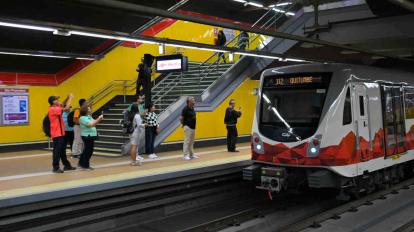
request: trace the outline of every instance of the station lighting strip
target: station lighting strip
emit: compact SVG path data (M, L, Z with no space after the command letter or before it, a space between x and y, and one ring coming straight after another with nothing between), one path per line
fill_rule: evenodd
M245 4L254 6L259 8L270 9L274 10L275 12L282 13L286 15L293 16L295 15L295 13L286 11L282 9L281 9L277 7L289 5L294 4L291 2L286 2L274 4L272 4L267 7L266 7L262 4L256 2L243 0L234 0L232 1L237 2Z
M134 38L133 36L125 35L116 35L105 33L99 33L68 29L57 27L42 26L19 23L15 23L0 21L0 26L24 29L51 32L55 35L66 36L76 35L96 38L109 39L132 42L150 44L157 44L160 46L168 46L216 52L229 53L232 57L236 54L247 56L271 59L275 59L281 61L304 62L312 62L307 60L288 58L283 58L279 56L272 56L271 53L261 54L261 51L251 51L241 52L234 48L227 48L219 49L214 46L206 44L199 44L199 46L191 45L197 43L152 37L147 39L145 38ZM16 49L12 51L7 50L5 51L0 49L0 54L31 56L35 56L57 58L65 58L91 60L95 60L102 57L80 57L68 56L63 53L58 54L36 53L27 52L27 50L22 50L26 52L14 52L18 50ZM179 44L178 42L188 43L186 44Z

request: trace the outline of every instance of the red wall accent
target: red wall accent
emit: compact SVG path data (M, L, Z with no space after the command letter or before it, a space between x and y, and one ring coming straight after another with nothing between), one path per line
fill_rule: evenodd
M60 84L93 62L88 60L75 60L74 62L61 70L55 74L18 73L10 72L0 72L0 84L13 85L22 84L29 85L55 86ZM167 28L177 21L176 19L163 19L163 20L144 31L141 35L150 36L154 36L160 32ZM177 10L178 13L200 17L219 21L228 22L245 26L251 26L251 24L235 21L228 19L207 15L195 12L186 11L182 10ZM107 40L99 46L91 51L92 54L97 54L113 45L117 41L113 40ZM135 48L141 45L140 43L130 42L123 42L122 46Z

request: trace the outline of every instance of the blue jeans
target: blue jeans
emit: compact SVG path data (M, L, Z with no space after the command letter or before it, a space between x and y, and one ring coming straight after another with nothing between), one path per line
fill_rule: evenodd
M154 148L155 138L157 134L156 133L156 127L147 127L145 131L145 137L146 153L149 154L153 154L154 152Z

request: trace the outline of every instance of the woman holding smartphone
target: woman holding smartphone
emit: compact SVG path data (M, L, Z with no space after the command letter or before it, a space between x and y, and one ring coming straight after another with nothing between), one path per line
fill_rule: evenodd
M97 138L98 134L97 132L96 125L100 123L103 119L103 115L100 115L95 121L91 115L91 108L85 104L85 107L81 107L81 116L79 120L81 131L81 136L84 143L84 149L80 156L79 163L79 168L86 170L94 170L90 165L90 160L93 153L94 147L94 142Z

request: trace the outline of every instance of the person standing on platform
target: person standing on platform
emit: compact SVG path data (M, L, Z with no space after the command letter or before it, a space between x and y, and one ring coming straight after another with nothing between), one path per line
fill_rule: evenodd
M97 132L96 125L100 123L103 119L103 115L100 115L95 121L91 115L91 107L81 107L81 116L79 120L80 125L81 129L81 135L84 145L84 149L80 156L78 166L83 170L94 170L90 165L90 160L92 156L94 149L94 143L97 138L98 134Z
M195 158L199 158L195 155L194 150L195 135L196 123L196 114L194 108L195 104L195 100L194 97L189 97L187 100L187 106L183 109L181 114L180 119L182 126L184 129L184 140L183 147L184 157L182 157L186 160L190 160Z
M146 136L142 136L143 133L144 135L144 130L145 126L142 121L140 113L137 105L133 104L130 110L131 114L134 114L133 125L134 130L132 134L131 135L131 148L130 152L131 160L131 165L134 166L139 165L143 159L143 157L139 154L142 153L138 150L142 147L140 143L141 143L141 138Z
M69 95L62 104L65 105L65 109L61 106L63 105L59 103L59 97L51 96L47 99L50 106L48 110L48 115L50 123L50 136L53 141L53 160L52 164L54 173L62 173L65 171L74 170L77 168L72 167L66 156L65 135L65 127L62 115L64 109L67 110L70 106L70 104L73 98L73 94L69 94ZM64 166L64 170L60 169L59 161L61 160Z
M240 106L238 110L235 110L235 103L236 103L234 99L230 99L229 106L226 110L224 121L226 125L227 131L227 146L228 152L239 152L236 150L237 136L238 138L237 125L237 121L240 116L241 118L241 108Z
M146 139L146 151L149 156L147 156L151 159L155 159L159 157L154 153L154 147L155 139L159 131L158 116L155 112L155 107L153 104L149 104L147 107L146 120L145 119L146 124L146 128L147 134L145 141Z
M142 124L145 124L144 120L145 120L146 113L145 104L145 95L139 95L136 102L129 105L127 109L130 113L131 111L130 115L135 115L135 113L139 113ZM145 152L145 136L146 138L145 132L145 128L144 128L140 131L143 132L139 134L140 137L138 142L137 143L139 147L136 149L138 153L137 154L137 155L142 156ZM133 107L134 105L137 106L137 112L133 112ZM134 119L132 116L132 123ZM131 134L131 138L132 136L134 134Z
M79 121L81 113L81 108L83 108L87 107L87 104L85 99L80 99L79 102L79 108L74 109L73 117L74 131L74 139L72 151L72 158L79 158L79 157L83 150L84 146L81 136L81 129Z
M70 111L71 107L67 108L68 107L64 106L64 110L62 114L63 119L65 127L65 146L66 148L68 144L69 145L71 152L73 148L74 136L74 131L73 127L70 126L68 120L68 116L70 113Z

